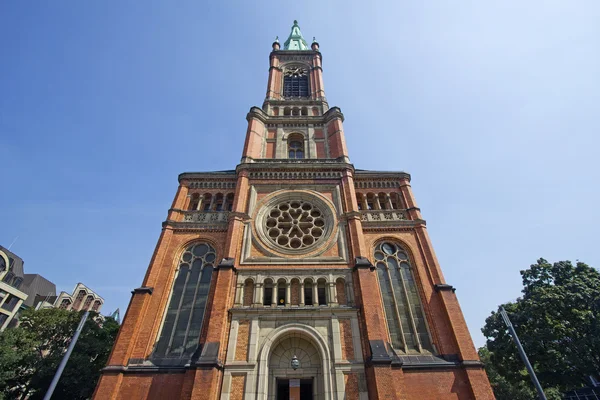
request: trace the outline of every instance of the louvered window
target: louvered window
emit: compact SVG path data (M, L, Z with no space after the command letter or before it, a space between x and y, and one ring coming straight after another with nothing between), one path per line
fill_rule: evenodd
M284 97L309 97L308 75L297 76L299 75L292 75L290 76L284 76Z

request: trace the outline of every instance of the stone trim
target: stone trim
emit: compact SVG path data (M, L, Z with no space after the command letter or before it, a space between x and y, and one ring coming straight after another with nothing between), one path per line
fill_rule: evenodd
M144 287L141 287L133 289L132 294L147 294L152 295L154 288L152 287L148 287L142 286Z
M445 291L452 291L454 294L456 290L456 288L451 285L447 284L435 284L434 287L436 291L436 292Z
M370 269L371 271L375 270L375 268L373 264L365 257L356 257L355 260L354 270L366 268Z
M223 258L219 264L215 267L215 270L228 269L232 269L235 273L237 269L235 266L235 262L234 258Z

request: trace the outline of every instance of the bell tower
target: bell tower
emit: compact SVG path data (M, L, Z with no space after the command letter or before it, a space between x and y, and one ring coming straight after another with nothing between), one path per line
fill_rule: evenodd
M240 400L259 399L460 399L494 399L493 394L471 339L452 286L445 282L410 184L410 175L404 172L358 170L351 164L344 137L343 115L339 107L329 107L323 83L322 55L315 39L309 47L296 20L282 49L278 39L272 44L266 95L262 107L252 107L247 115L248 126L240 164L233 171L180 173L179 185L142 285L134 290L123 325L94 395L98 399L139 399L158 398Z

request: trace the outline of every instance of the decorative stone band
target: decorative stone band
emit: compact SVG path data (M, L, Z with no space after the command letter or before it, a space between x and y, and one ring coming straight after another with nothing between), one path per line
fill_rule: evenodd
M184 214L183 222L200 223L213 224L222 223L227 224L229 215L229 211L217 211L213 212L205 211L180 211Z
M405 210L366 210L361 212L361 220L364 222L374 222L397 221L402 221L407 220Z

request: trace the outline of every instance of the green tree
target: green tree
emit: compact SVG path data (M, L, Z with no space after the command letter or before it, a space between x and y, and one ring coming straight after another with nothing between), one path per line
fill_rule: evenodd
M16 328L7 330L0 335L0 393L7 398L16 398L27 395L32 399L41 399L48 387L83 313L56 309L34 310L30 309L23 312L20 318L20 325ZM54 393L54 398L86 399L91 397L102 368L106 363L119 328L117 323L111 318L100 319L98 314L91 312Z
M523 296L515 301L503 305L507 312L516 330L540 382L544 388L555 388L561 391L581 387L585 377L600 371L600 272L579 261L574 267L570 261L563 261L552 264L541 258L537 263L521 273L523 284ZM498 383L498 388L504 380L513 391L521 388L522 383L531 386L529 377L499 313L493 311L482 330L487 339L487 369Z

